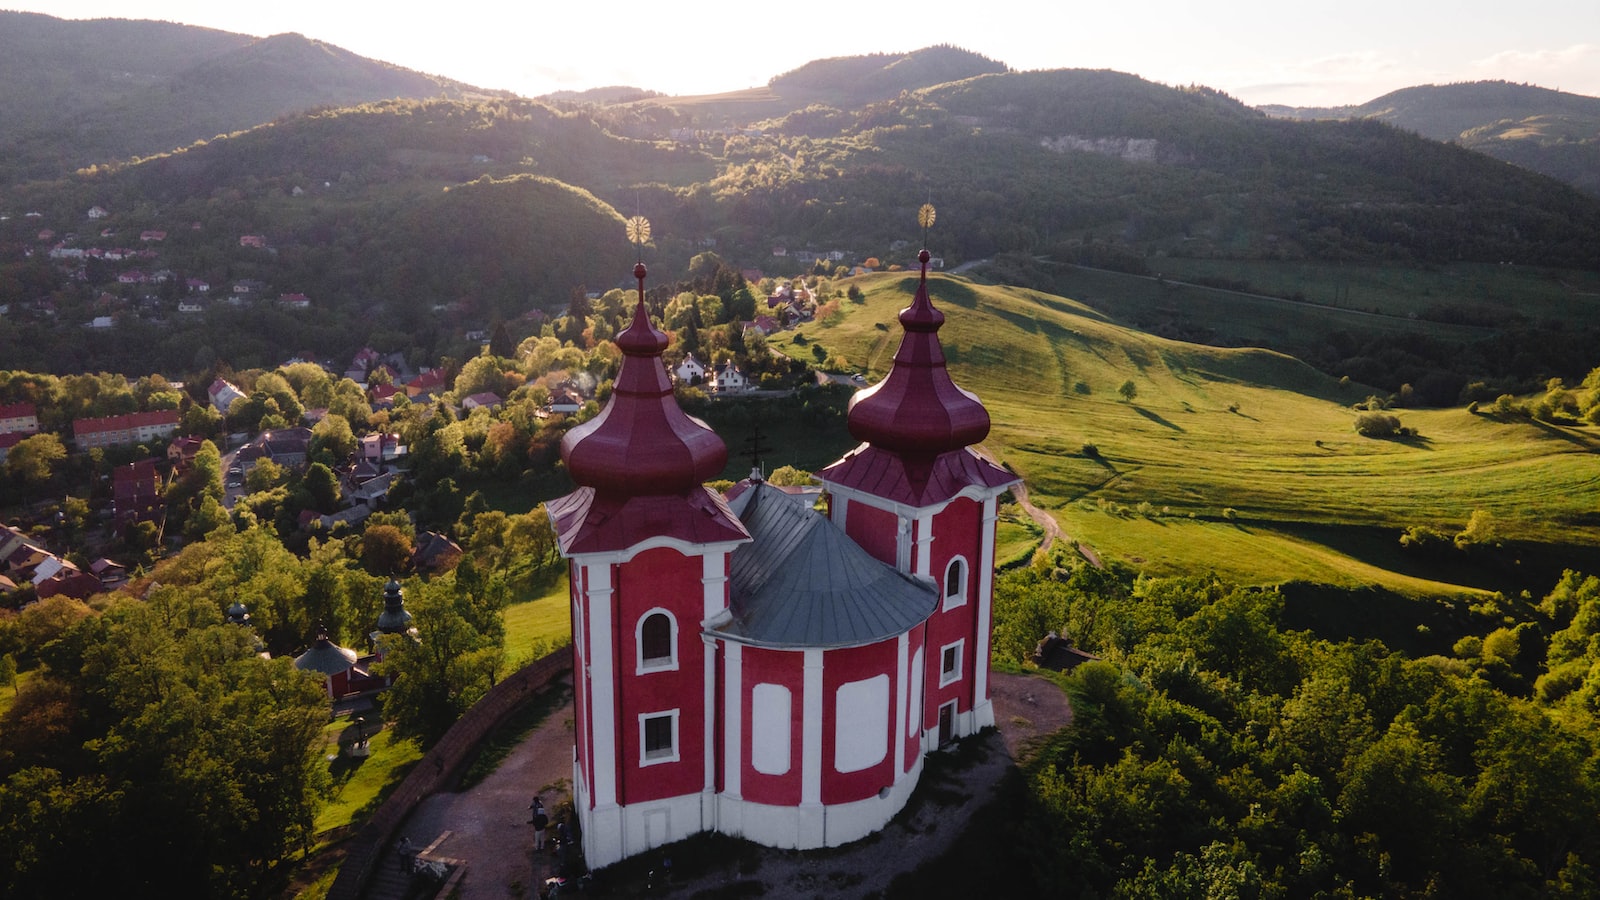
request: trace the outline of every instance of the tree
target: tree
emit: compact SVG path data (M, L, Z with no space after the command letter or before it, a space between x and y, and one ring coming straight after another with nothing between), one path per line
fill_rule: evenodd
M303 478L301 484L308 495L311 508L326 515L334 512L340 504L341 492L338 478L328 466L320 462L316 462L309 465Z
M378 669L395 680L391 688L382 695L384 716L394 722L397 736L419 738L425 746L438 739L461 714L488 691L502 656L503 628L498 636L480 631L473 623L481 619L474 597L457 588L453 574L407 588L408 595L414 598L418 634L415 642L405 635L385 635L385 659Z
M814 483L814 478L810 473L792 466L785 465L773 470L767 478L767 482L776 486L806 486Z
M411 538L397 527L390 524L374 524L367 527L362 536L360 556L364 569L376 576L390 576L404 572L409 566L414 547Z
M312 428L312 453L330 459L336 464L342 463L353 454L357 446L357 440L348 421L341 415L330 412Z
M1125 381L1118 387L1118 393L1122 396L1124 400L1131 403L1137 396L1138 392L1136 384L1130 379Z
M221 622L220 606L203 591L168 586L152 591L147 600L114 599L103 612L83 617L52 645L56 658L34 676L0 726L0 852L0 894L10 897L110 895L256 897L282 889L286 860L309 839L327 774L321 758L321 731L327 720L327 700L316 681L294 670L288 658L259 658L248 631ZM92 862L83 857L84 839L97 847Z
M49 481L54 474L56 465L66 459L66 450L61 440L54 433L44 432L26 437L13 446L5 458L6 469L12 476L30 487L37 487Z
M246 487L251 493L267 491L279 486L287 479L288 473L284 467L269 459L259 459L250 467L245 476Z
M217 528L231 524L227 509L214 497L204 496L201 501L198 509L189 515L184 527L185 536L194 541L202 540Z

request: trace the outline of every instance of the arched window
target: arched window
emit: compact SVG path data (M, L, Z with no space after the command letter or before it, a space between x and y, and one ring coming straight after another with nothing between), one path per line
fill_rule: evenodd
M676 624L670 613L664 610L656 609L647 613L640 619L636 634L638 650L638 671L676 670L677 666L676 651Z
M952 559L947 566L944 578L943 601L943 608L948 609L966 604L967 586L967 568L964 558L958 556Z

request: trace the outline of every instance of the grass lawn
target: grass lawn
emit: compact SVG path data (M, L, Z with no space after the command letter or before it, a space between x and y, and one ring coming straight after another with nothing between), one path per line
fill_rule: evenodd
M503 614L506 629L505 648L506 663L513 670L538 658L561 644L571 642L568 578L564 570L558 580L542 595L532 600L507 606Z
M1043 531L1015 506L1002 509L996 530L995 567L1002 569L1027 563L1041 544Z
M0 716L4 715L12 706L19 692L38 670L31 669L17 674L15 684L10 687L0 687Z
M983 398L994 424L985 446L1027 479L1035 504L1054 511L1066 531L1102 553L1156 572L1213 570L1249 584L1291 581L1378 585L1409 596L1501 589L1496 580L1446 570L1417 572L1387 547L1410 524L1459 530L1477 508L1491 513L1499 537L1587 556L1600 540L1600 428L1551 426L1448 409L1392 411L1419 435L1403 440L1372 440L1355 435L1353 403L1367 396L1283 354L1256 349L1208 347L1161 338L1119 325L1108 315L1074 301L1016 288L985 286L939 275L929 287L947 321L940 334L954 379ZM886 373L901 332L893 318L908 302L916 280L901 273L855 278L867 297L834 323L805 325L806 340L869 370L869 381ZM1339 526L1377 532L1357 549L1328 529ZM1001 540L1012 546L1021 536L1006 529ZM1125 381L1135 388L1131 401L1118 391Z
M340 753L341 744L350 744L355 738L354 726L349 718L342 717L329 723L323 731L333 788L329 802L319 811L313 828L320 835L337 828L359 822L375 808L385 795L400 783L411 766L421 759L422 751L413 740L395 741L391 731L384 730L369 738L370 756L352 757Z

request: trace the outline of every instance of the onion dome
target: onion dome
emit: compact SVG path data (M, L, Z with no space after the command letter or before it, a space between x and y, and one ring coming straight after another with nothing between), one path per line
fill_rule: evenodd
M308 650L295 658L293 665L297 669L303 671L313 671L330 676L348 671L356 664L358 657L355 651L337 646L323 630Z
M878 448L913 457L929 458L981 442L989 432L990 420L987 411L975 395L956 386L947 372L946 361L937 334L944 321L944 314L932 306L927 287L928 250L920 251L921 278L913 303L898 314L905 332L889 373L880 383L853 396L848 413L848 425L851 435Z
M252 624L252 619L245 604L241 601L236 600L225 610L225 620L231 624L246 626Z
M573 480L602 496L623 497L680 494L719 474L727 462L727 446L705 423L684 413L674 398L672 386L661 357L668 344L667 336L651 324L644 302L645 265L637 263L633 273L639 283L637 304L631 325L615 339L624 356L609 402L596 418L569 431L562 441L561 453Z
M377 621L377 631L386 634L404 634L411 628L413 615L404 608L403 590L399 581L391 577L384 588L384 609Z

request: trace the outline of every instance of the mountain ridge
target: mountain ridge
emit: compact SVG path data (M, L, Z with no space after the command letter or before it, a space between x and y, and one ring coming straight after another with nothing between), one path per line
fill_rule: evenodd
M1393 91L1362 104L1332 107L1293 107L1274 105L1259 107L1272 116L1301 120L1334 119L1376 119L1439 141L1455 143L1524 168L1564 181L1592 195L1600 196L1600 98L1507 81L1480 81L1438 85L1420 85Z

